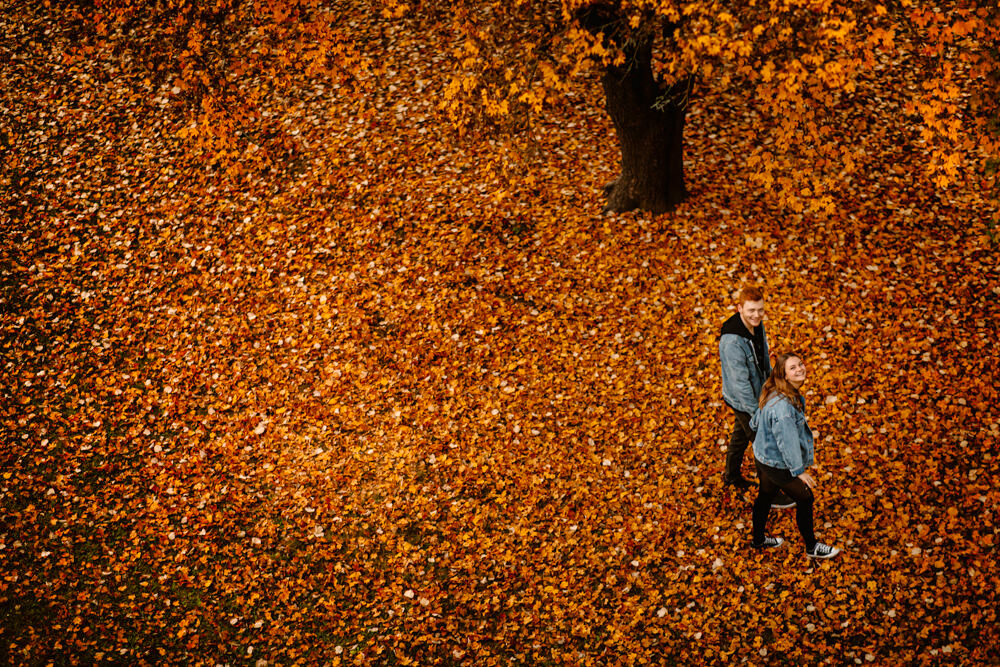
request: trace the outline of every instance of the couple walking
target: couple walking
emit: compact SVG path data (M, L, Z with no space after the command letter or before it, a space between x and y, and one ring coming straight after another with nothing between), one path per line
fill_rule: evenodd
M814 534L813 507L816 480L806 471L813 463L814 441L805 416L805 400L800 390L807 377L806 367L798 353L779 354L772 369L763 321L765 310L763 295L759 289L749 287L742 290L738 297L737 312L723 324L719 341L723 398L736 417L726 456L724 484L742 489L755 486L741 474L744 453L751 441L759 485L752 516L752 547L759 549L779 547L785 542L782 538L767 536L765 530L770 508L795 506L797 526L805 543L807 557L832 559L840 550L817 541Z

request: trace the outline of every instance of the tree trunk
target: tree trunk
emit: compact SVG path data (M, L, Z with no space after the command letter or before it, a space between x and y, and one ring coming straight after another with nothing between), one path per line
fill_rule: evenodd
M629 57L622 66L608 66L603 78L607 107L616 130L621 153L621 173L617 180L604 187L607 197L606 211L620 212L638 208L656 213L673 210L686 196L683 162L683 131L688 101L689 83L683 80L666 90L656 81L652 71L651 44L647 43L625 51Z

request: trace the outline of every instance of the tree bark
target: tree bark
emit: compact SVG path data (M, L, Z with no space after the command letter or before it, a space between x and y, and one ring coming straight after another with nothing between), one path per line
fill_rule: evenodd
M671 211L687 197L683 163L683 132L688 102L689 82L682 81L665 90L656 80L652 71L652 45L648 42L626 50L627 60L622 66L608 66L603 77L607 109L615 127L621 152L621 173L617 180L604 187L607 197L606 211L622 212L638 208L656 213Z

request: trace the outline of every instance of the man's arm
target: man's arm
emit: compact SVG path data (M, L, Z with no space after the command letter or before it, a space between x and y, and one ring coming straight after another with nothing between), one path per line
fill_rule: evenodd
M719 346L723 384L733 408L751 415L757 411L758 398L754 394L750 380L750 372L745 355L736 341L737 336L730 334L721 336Z

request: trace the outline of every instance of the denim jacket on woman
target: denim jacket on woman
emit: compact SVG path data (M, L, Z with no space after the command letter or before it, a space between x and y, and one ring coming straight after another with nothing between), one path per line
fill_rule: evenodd
M750 427L758 433L753 442L753 450L755 458L764 464L776 468L789 470L793 476L798 476L814 463L814 439L806 419L804 398L801 399L801 411L784 394L774 393L760 409L750 422Z

